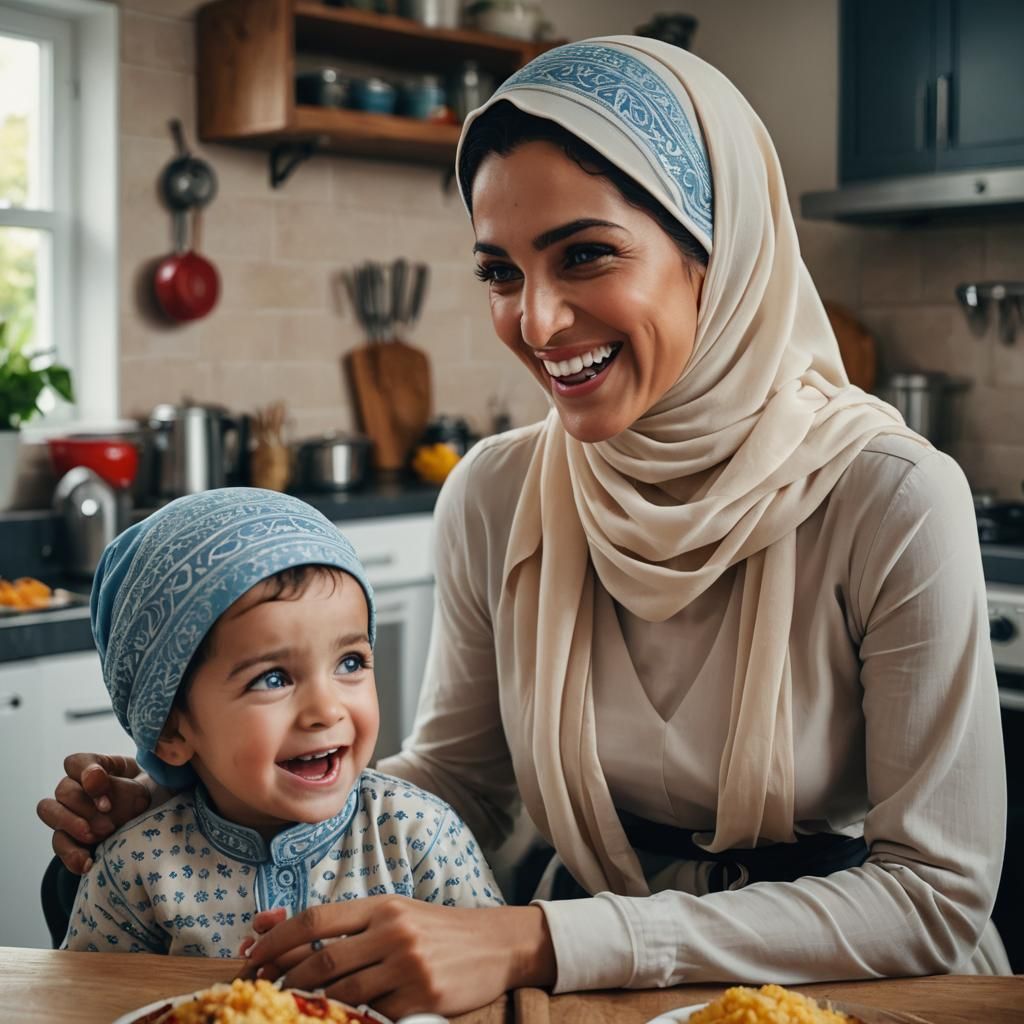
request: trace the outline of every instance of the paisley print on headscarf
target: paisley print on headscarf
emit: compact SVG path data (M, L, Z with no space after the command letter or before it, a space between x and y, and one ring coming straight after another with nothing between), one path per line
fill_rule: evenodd
M566 45L546 52L511 76L496 92L495 98L526 88L571 94L591 102L615 127L627 126L630 139L641 148L674 188L677 207L685 224L701 239L710 254L712 242L712 182L705 148L682 101L645 63L628 52L592 43Z

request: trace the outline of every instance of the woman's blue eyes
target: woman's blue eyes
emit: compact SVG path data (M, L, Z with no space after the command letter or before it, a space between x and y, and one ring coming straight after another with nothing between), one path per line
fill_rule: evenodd
M571 248L566 255L566 265L577 266L592 262L603 256L611 254L613 250L609 246L599 245L585 245Z
M564 258L564 268L571 269L592 263L604 256L612 255L614 251L610 246L593 244L572 246L567 251ZM485 282L499 284L509 283L521 275L513 265L499 263L476 266L475 274L478 279Z
M259 675L248 684L247 691L273 691L291 685L291 681L286 673L278 669L273 669ZM367 663L365 658L358 654L350 654L342 657L337 666L337 675L348 675L356 673L366 667Z

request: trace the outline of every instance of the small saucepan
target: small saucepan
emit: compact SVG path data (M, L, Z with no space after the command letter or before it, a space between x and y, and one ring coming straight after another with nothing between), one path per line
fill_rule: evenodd
M198 319L208 314L217 302L220 288L219 274L213 264L198 253L201 219L201 208L193 207L193 248L185 249L185 212L180 210L174 212L175 251L160 262L155 272L154 285L157 301L163 311L170 319L180 322Z
M299 486L306 490L321 491L346 491L356 489L367 480L372 452L372 442L365 436L340 433L330 433L296 444Z

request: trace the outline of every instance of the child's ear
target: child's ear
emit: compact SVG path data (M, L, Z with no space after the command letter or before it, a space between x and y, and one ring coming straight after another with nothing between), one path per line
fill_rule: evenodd
M182 733L181 728L180 712L175 707L170 713L159 738L154 752L162 760L172 765L178 766L183 765L190 761L194 754L194 748Z

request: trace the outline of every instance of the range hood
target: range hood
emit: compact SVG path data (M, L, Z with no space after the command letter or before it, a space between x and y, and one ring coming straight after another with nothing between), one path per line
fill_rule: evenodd
M853 222L894 222L937 219L952 215L974 214L979 215L1024 214L1024 167L1016 166L982 170L897 177L850 183L834 191L807 193L801 197L801 214L805 219L834 220Z

